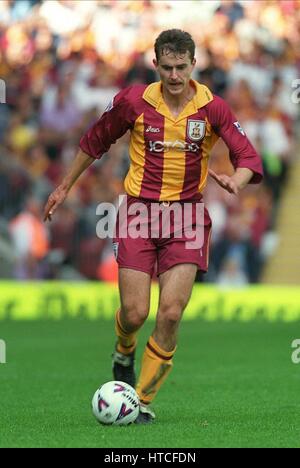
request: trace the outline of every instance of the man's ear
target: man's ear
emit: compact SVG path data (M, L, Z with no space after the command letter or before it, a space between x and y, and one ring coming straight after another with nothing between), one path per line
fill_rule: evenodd
M154 67L157 68L158 67L158 63L155 57L153 60Z

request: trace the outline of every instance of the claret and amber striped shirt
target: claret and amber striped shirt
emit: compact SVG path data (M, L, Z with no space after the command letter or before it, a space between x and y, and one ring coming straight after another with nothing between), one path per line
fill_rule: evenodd
M246 136L229 107L223 99L212 94L207 87L191 79L196 92L193 98L176 118L172 115L163 99L160 81L149 85L134 85L123 90L117 94L102 116L87 132L80 140L80 147L87 154L98 159L109 150L110 146L129 129L131 133L129 152L130 156L130 167L124 183L126 192L132 196L152 200L167 201L199 199L205 186L208 172L208 161L211 150L220 136L228 146L230 158L234 168L242 167L251 169L254 173L250 183L258 183L262 177L262 166L260 158Z

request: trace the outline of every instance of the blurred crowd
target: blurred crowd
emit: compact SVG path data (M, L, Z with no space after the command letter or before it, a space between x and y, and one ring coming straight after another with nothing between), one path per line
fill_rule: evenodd
M50 192L61 180L76 153L80 137L101 114L113 96L122 88L133 83L150 83L157 80L152 64L154 40L162 30L175 27L190 31L197 45L195 78L226 99L237 116L241 125L262 157L265 171L264 183L258 186L250 186L237 197L227 194L210 179L205 190L205 200L213 221L213 229L210 270L201 280L236 286L259 282L263 266L276 243L275 228L277 209L296 155L295 146L299 121L299 106L292 102L292 84L300 75L300 2L296 0L272 1L199 1L101 0L97 1L45 0L1 0L0 5L0 78L5 84L5 103L0 104L0 276L20 279L47 278L116 280L117 271L110 241L97 238L95 231L97 221L96 206L103 201L116 203L123 190L123 180L128 168L128 134L119 140L101 160L94 163L79 180L63 207L58 210L51 224L43 224L42 208ZM211 167L218 173L231 173L227 147L218 141L211 158Z

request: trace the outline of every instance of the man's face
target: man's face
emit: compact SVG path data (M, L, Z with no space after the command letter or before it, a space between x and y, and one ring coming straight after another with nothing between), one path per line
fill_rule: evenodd
M184 54L175 54L170 52L169 54L165 54L161 55L158 61L155 58L153 61L155 67L160 76L163 86L164 90L170 93L171 95L176 96L180 95L187 87L196 61L195 62L195 58L192 62L188 51Z

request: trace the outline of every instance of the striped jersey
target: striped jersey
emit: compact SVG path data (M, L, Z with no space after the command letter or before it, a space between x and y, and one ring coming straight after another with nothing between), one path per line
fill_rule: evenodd
M216 142L220 136L229 148L230 159L235 169L241 167L251 169L254 173L250 183L259 183L262 177L262 166L260 158L225 101L211 92L207 87L191 79L191 84L195 87L196 93L177 117L173 116L164 101L160 81L149 85L133 85L119 92L114 98L102 116L83 136L80 141L80 147L86 154L98 159L107 152L112 144L129 130L131 134L129 150L130 160L130 167L124 183L126 192L131 196L157 201L196 200L201 198L207 180L209 155Z

